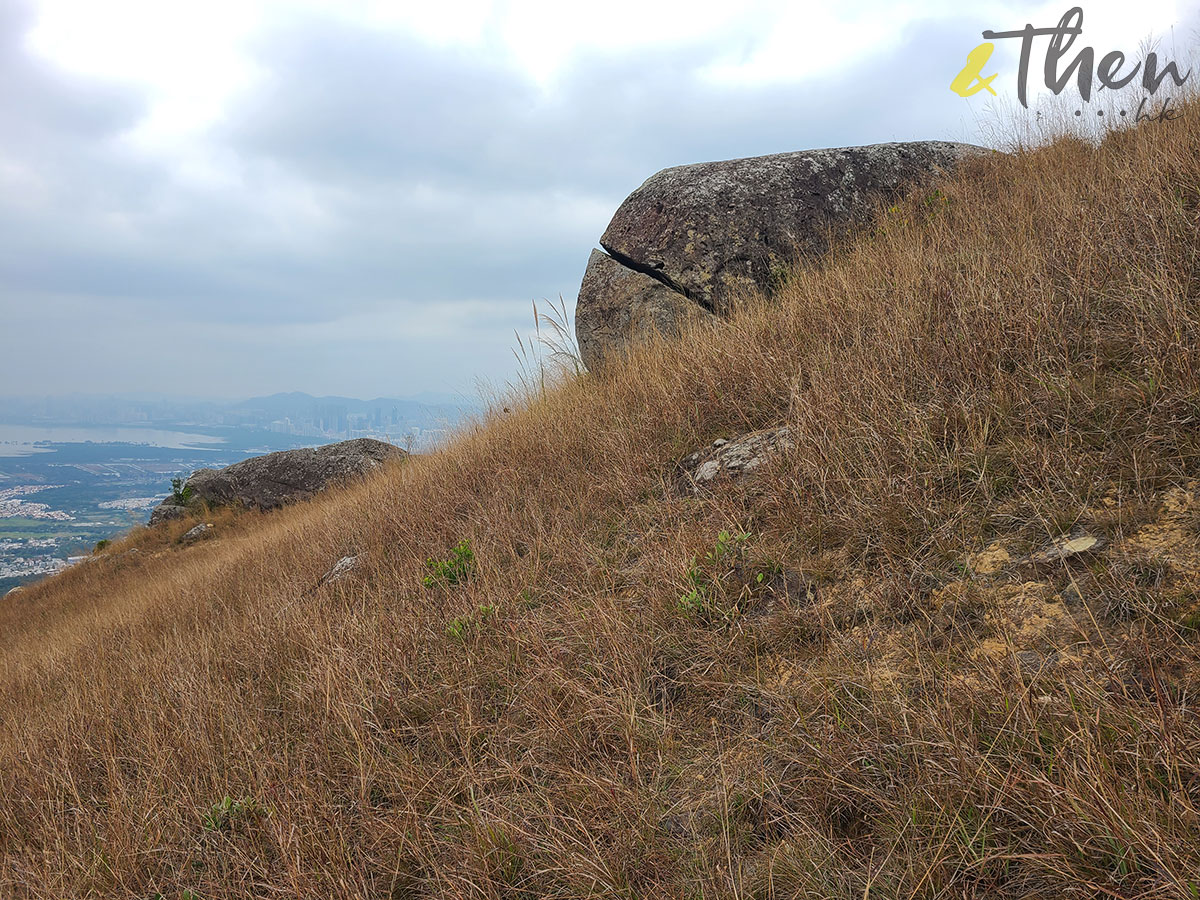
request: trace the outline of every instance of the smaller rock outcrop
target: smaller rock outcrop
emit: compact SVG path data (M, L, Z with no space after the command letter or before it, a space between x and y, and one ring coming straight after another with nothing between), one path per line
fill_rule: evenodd
M793 447L788 426L782 426L744 434L732 440L718 439L706 448L694 452L683 459L680 464L683 482L697 492L723 477L736 478L753 472L767 462L770 457Z
M382 441L360 438L321 447L282 451L248 459L219 470L201 469L192 474L183 485L181 492L191 504L203 504L210 506L238 505L263 510L271 510L292 502L307 499L320 491L371 471L386 461L403 459L408 455L405 450ZM186 513L188 508L180 506L176 497L172 496L164 501L151 516L152 525Z

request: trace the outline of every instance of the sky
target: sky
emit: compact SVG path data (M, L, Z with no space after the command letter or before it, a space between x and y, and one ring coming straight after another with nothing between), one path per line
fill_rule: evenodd
M290 390L363 397L436 393L467 397L512 380L519 366L513 351L533 329L532 303L563 300L571 313L589 252L623 198L658 169L686 163L813 148L927 138L993 143L1015 88L1016 41L1003 42L989 64L1001 96L958 97L948 87L984 31L1055 25L1068 3L852 0L837 3L619 0L604 3L356 0L0 0L0 395L143 393L232 399ZM1144 37L1157 35L1167 57L1196 43L1200 0L1085 1L1082 43L1135 56Z

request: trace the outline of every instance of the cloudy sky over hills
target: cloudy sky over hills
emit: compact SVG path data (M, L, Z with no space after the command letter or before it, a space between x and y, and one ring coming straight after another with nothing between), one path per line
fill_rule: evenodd
M608 2L600 6L555 2L323 2L115 0L0 1L0 394L144 390L202 396L244 396L287 390L366 396L473 390L477 377L501 384L514 371L514 330L529 331L532 300L562 296L572 305L589 251L622 198L658 168L690 162L814 147L928 138L989 141L996 121L984 94L963 100L947 87L984 30L1055 24L1068 4L989 2L714 3ZM1084 44L1134 53L1148 32L1162 36L1165 56L1182 55L1196 40L1197 2L1084 3ZM1016 46L1003 47L993 60L1004 94L1012 94Z

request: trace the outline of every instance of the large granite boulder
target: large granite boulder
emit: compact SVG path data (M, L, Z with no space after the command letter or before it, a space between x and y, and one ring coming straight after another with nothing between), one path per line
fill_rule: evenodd
M236 505L267 510L310 497L323 489L369 472L388 460L401 459L409 455L402 448L377 440L362 438L319 447L282 451L248 459L219 470L203 469L194 472L183 485L182 492L191 504L201 502L209 506ZM151 525L175 514L177 498L172 497L164 501L151 517Z
M695 310L724 315L741 291L768 291L798 258L819 256L828 250L828 234L866 221L879 202L894 199L910 187L958 164L963 158L992 152L970 145L936 140L797 152L668 168L652 176L622 203L600 240L603 250L592 253L576 307L576 332L584 364L593 370L637 335L635 310L653 307L652 319L659 331L672 332ZM651 287L646 279L655 281L669 293ZM623 268L629 276L615 274Z

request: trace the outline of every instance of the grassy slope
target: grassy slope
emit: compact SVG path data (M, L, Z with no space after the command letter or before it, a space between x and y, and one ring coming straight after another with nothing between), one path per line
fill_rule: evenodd
M826 269L798 273L775 302L678 343L645 346L622 373L573 381L464 435L446 450L300 508L224 522L218 538L182 550L143 534L140 555L106 557L7 600L0 613L0 897L226 897L793 897L1194 897L1200 882L1200 726L1192 707L1200 679L1195 603L1200 542L1188 484L1198 473L1200 108L1176 122L1111 136L1099 150L1068 140L1022 156L982 160L943 187L893 211ZM787 421L798 446L758 479L695 499L670 489L677 460L707 440ZM1035 564L1027 553L1074 525L1108 536L1110 549L1080 561ZM425 560L469 538L478 571L460 585L422 586ZM369 564L347 580L315 587L335 559L366 550ZM750 535L715 552L721 530ZM679 598L698 583L701 601L681 609Z

